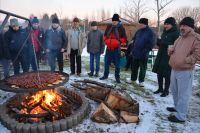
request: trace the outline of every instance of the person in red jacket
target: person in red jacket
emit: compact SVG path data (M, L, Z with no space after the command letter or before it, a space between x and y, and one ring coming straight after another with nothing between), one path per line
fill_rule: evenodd
M112 18L112 24L107 26L106 30L104 34L104 41L107 46L105 57L104 75L99 79L102 80L107 79L109 74L109 65L113 62L115 66L115 78L117 83L120 83L120 60L121 46L125 45L127 40L127 38L125 30L123 26L122 25L121 21L119 20L119 16L118 14L114 14Z

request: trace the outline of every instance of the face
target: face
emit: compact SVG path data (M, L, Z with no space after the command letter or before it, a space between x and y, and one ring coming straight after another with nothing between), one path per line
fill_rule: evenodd
M172 25L167 23L164 24L164 29L167 31L171 29L172 27Z
M92 31L93 30L97 30L97 26L91 26Z
M34 29L38 29L39 28L39 24L37 23L33 23L32 25Z
M141 23L139 23L139 28L142 29L146 27L146 25Z
M117 21L112 21L112 23L115 27L119 22Z
M79 22L73 22L73 26L76 28L80 27L79 26Z
M59 24L55 23L52 23L52 27L56 29L57 28L59 27Z
M186 25L181 25L180 28L181 35L184 36L186 35L193 30L192 28Z
M12 26L12 28L14 31L18 31L19 30L19 26Z

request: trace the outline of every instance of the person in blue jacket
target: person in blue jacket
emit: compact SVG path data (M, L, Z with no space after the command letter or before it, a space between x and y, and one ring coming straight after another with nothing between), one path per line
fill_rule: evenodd
M148 25L148 19L146 18L141 18L139 21L139 29L135 34L133 38L133 42L131 50L132 54L132 61L131 76L131 80L126 81L129 83L134 82L137 80L138 76L138 71L140 68L139 77L139 86L144 87L144 81L146 73L147 65L147 64L149 53L152 49L155 43L155 35Z
M18 20L15 18L11 19L10 20L10 26L8 31L6 33L5 31L4 39L7 46L8 46L11 58L14 69L14 74L19 74L20 72L20 65L21 65L23 72L28 72L29 68L29 52L31 48L31 40L30 35L28 31L29 30L23 29L19 26Z

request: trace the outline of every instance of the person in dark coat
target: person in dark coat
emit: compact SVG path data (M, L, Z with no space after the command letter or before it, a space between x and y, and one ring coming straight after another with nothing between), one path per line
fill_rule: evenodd
M9 50L8 45L5 44L3 36L3 33L0 32L0 63L3 67L4 77L5 78L9 77L9 72L10 64L9 66L10 62L9 59L10 61L10 54Z
M169 57L167 52L169 46L174 44L175 40L179 37L179 32L177 28L175 19L172 17L168 17L164 22L164 30L161 36L161 39L158 39L157 44L159 48L157 56L152 70L153 72L157 73L158 85L159 86L157 91L154 92L154 94L162 93L161 96L162 97L164 97L168 95L169 91L170 80L171 68L168 63L169 61ZM164 89L163 86L163 78L165 80Z
M63 53L66 48L67 42L67 38L64 29L60 26L58 18L53 18L52 21L52 25L46 32L45 36L45 40L46 46L45 44L47 55L48 63L51 69L51 71L55 71L56 65L56 58L57 58L59 70L61 72L63 72Z
M96 71L94 76L97 77L98 77L99 73L100 65L100 55L104 53L105 46L104 44L103 37L103 33L99 30L97 26L97 22L96 21L92 21L94 22L91 22L91 28L92 30L88 33L87 46L87 51L90 55L90 73L88 73L89 76L93 76L94 72L94 60L95 58L96 67L95 71Z
M109 72L109 67L112 61L114 63L115 67L115 78L117 83L120 83L120 62L121 46L125 45L126 43L127 38L125 30L121 23L119 19L119 15L118 14L114 14L112 18L112 25L108 25L105 32L104 37L104 41L107 46L105 57L104 75L100 79L100 80L104 80L108 78Z
M147 64L149 53L152 49L154 45L155 41L155 35L148 25L148 19L144 18L142 18L139 20L139 24L140 28L135 34L132 40L133 40L132 48L132 58L133 58L132 62L132 66L131 71L132 69L131 75L131 79L126 81L129 83L135 83L138 77L138 71L140 67L139 78L139 85L140 87L144 87L144 81L146 73L147 65Z
M14 74L19 74L20 72L20 65L21 65L23 72L28 72L29 68L29 53L31 46L31 41L30 34L27 29L23 29L20 27L17 19L13 18L14 19L10 19L10 26L8 31L6 33L5 31L4 39L6 44L9 48L9 50L14 69Z

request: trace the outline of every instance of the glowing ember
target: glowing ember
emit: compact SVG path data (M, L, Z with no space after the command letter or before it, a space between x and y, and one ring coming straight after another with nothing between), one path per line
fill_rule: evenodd
M43 90L45 91L40 91L30 96L27 96L23 102L22 101L22 106L26 107L22 109L21 110L20 112L24 114L43 114L48 112L48 110L54 112L54 111L59 112L59 108L62 104L62 99L57 93L52 90ZM33 118L33 120L37 121L38 120L37 118Z

